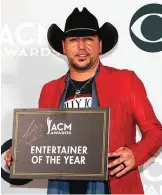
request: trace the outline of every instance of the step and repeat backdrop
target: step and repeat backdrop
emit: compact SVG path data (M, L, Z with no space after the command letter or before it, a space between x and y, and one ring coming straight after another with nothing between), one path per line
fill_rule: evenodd
M13 1L7 0L2 0L2 27L0 36L1 46L1 53L2 71L1 75L2 81L2 100L1 151L1 176L2 194L47 194L47 179L9 179L9 169L5 166L4 156L6 152L10 147L12 143L13 113L13 109L18 108L37 108L40 91L45 82L58 78L64 74L68 69L66 58L52 50L47 43L47 29L52 23L56 23L63 31L66 18L72 12L75 7L78 7L80 11L85 7L97 17L101 27L107 21L113 24L117 28L119 35L119 41L115 49L101 58L101 62L106 65L121 69L127 69L135 71L143 82L146 88L148 97L153 107L157 117L162 123L162 28L162 0L153 1L149 0L127 0L123 1L113 0L102 0L98 1L86 0L72 0L68 1L62 0L58 1L48 0L17 0ZM162 194L162 150L159 150L156 155L143 165L139 169L145 193L148 194ZM142 138L140 132L137 126L137 142Z

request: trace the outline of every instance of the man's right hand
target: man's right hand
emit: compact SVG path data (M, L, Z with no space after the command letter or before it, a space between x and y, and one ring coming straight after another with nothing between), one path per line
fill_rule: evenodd
M10 148L6 153L4 159L5 160L8 167L10 167L12 163L11 148L12 150L11 146Z

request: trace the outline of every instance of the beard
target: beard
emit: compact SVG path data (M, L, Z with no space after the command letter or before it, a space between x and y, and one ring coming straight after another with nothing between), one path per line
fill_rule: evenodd
M69 59L69 62L74 69L78 71L81 71L82 72L87 70L91 68L91 66L92 68L95 63L97 59L93 59L95 58L90 56L89 61L90 62L85 62L85 64L81 65L79 63L75 62L75 59ZM83 59L78 60L81 62L82 62L85 60Z

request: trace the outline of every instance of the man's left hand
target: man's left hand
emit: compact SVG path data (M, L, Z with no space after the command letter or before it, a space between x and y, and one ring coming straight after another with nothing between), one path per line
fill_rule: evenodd
M127 147L120 147L120 148L115 151L116 152L108 153L108 157L118 157L118 158L110 163L109 162L108 168L112 168L117 165L120 165L118 166L112 170L110 171L110 175L117 175L115 176L119 177L123 175L132 169L135 165L135 158L133 153L132 150ZM124 163L125 165L125 166L122 164L120 163Z

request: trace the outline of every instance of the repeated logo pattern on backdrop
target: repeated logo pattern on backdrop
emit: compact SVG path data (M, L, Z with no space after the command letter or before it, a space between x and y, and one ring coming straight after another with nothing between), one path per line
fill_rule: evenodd
M157 52L162 51L162 5L160 4L149 4L140 8L133 16L130 23L130 34L132 39L136 46L143 50L147 52ZM138 33L132 32L136 30L138 31ZM139 19L142 22L138 22ZM135 23L137 23L136 27L135 24ZM139 31L138 29L139 27Z

